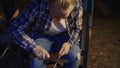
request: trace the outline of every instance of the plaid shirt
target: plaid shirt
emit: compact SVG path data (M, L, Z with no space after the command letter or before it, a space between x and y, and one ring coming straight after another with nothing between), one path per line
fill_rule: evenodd
M50 23L52 20L52 18L48 9L47 0L41 0L38 2L37 0L33 0L31 3L22 14L17 17L16 20L12 21L14 22L12 23L10 29L11 27L12 35L14 36L17 43L19 45L25 49L31 52L33 52L33 49L38 45L33 41L36 39L31 38L26 34L25 30L35 19L35 25L31 28L31 32L40 32L41 30L45 32L46 34L48 29L49 31L49 25L48 27L44 25L49 24L50 24ZM75 8L72 12L67 19L68 23L67 22L68 29L68 33L70 37L68 41L69 42L73 45L79 41L80 30L82 29L82 15L83 9L82 11L81 1L79 0L81 2L76 2L78 3Z

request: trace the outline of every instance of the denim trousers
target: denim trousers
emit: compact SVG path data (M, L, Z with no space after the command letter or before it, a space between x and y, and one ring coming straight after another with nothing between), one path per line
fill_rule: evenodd
M62 44L68 41L69 37L67 34L68 33L64 33L59 35L53 36L42 34L32 34L31 38L32 37L34 37L36 43L38 44L45 49L50 53L54 53L52 52L56 53L60 53L59 52L62 46ZM62 57L63 59L68 60L70 61L66 63L64 63L64 68L78 68L80 63L80 49L78 45L73 45L70 50L68 54ZM46 65L44 61L39 59L35 57L31 59L30 62L30 68L46 68Z

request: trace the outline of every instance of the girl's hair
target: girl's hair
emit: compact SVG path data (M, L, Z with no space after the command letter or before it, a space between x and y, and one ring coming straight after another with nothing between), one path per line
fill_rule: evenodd
M48 3L51 9L52 8L55 6L58 6L59 8L64 10L68 9L70 5L71 5L75 6L76 4L76 0L48 0Z

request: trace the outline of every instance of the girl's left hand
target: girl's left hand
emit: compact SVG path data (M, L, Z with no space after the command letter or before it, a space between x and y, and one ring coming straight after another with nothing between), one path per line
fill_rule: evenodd
M68 42L67 42L63 44L61 50L59 52L59 57L66 55L67 55L71 47L71 44Z

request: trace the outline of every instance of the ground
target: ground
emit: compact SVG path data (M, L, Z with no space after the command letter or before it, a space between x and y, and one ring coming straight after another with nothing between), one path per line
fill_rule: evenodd
M120 62L120 26L119 28L120 24L120 17L116 16L108 17L110 18L106 17L106 18L98 16L99 15L94 15L93 20L92 32L91 37L89 49L88 64L88 68L119 68Z

